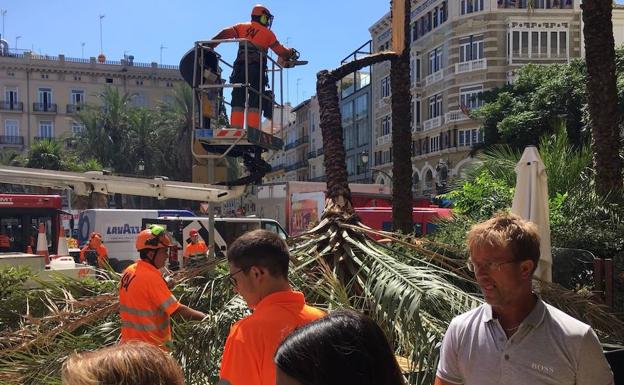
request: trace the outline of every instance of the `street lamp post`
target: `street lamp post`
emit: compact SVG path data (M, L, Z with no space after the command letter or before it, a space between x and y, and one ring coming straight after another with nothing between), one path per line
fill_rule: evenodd
M21 36L16 36L15 41L15 53L17 53L18 47L18 40L23 36L19 35Z
M360 157L362 164L364 168L365 180L368 182L367 176L368 170L369 155L367 151L363 151L360 155Z

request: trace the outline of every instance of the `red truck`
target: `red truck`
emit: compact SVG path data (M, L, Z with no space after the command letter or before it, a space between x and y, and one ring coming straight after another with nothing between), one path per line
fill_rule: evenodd
M414 232L419 236L423 236L429 234L437 228L436 222L440 219L452 217L452 210L447 208L429 207L413 207L412 215L414 227ZM355 211L359 216L363 224L376 230L393 231L392 220L392 207L355 207ZM376 238L381 238L380 236L370 235Z

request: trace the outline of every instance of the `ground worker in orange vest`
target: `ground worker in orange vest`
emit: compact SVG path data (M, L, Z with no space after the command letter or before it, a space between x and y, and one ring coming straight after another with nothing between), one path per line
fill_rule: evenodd
M219 385L275 385L276 369L273 358L279 344L291 331L300 326L324 316L325 311L306 305L304 295L291 289L287 278L290 257L287 245L277 234L266 230L255 230L244 234L232 243L227 252L230 273L228 277L234 289L246 302L249 307L253 310L253 314L233 324L226 342L221 367Z
M98 268L104 268L108 260L108 256L107 249L102 243L102 235L96 232L92 232L89 239L88 243L81 249L80 254L80 263L88 263L89 259L87 254L90 252L96 253L96 257L97 261L96 263Z
M120 284L119 310L122 323L121 330L121 341L139 340L154 344L166 350L166 345L171 342L170 315L177 314L186 319L202 320L206 315L202 312L192 309L178 302L169 289L159 269L165 266L168 256L168 250L172 242L164 227L155 225L150 228L140 232L136 239L136 247L140 254L140 260L126 269L123 274Z
M207 256L208 248L204 241L200 240L198 230L192 228L189 233L190 237L190 243L186 247L183 254L184 260L184 265L187 265L191 257L199 256L203 257Z
M258 4L253 7L250 22L239 23L224 29L214 36L212 40L229 39L245 39L254 44L247 44L248 83L250 84L249 93L249 107L247 117L247 127L260 128L260 114L262 109L259 103L259 96L263 94L267 81L264 71L267 67L267 52L270 47L279 57L278 62L282 65L298 55L296 50L285 47L278 41L274 33L270 30L273 20L273 16L265 6ZM236 86L233 90L231 104L232 110L230 124L234 127L243 128L245 100L245 88ZM237 56L233 66L233 71L230 79L230 83L245 83L245 44L240 43ZM271 108L270 101L264 100L262 104L267 104ZM264 70L260 73L261 65ZM215 42L214 46L219 45Z

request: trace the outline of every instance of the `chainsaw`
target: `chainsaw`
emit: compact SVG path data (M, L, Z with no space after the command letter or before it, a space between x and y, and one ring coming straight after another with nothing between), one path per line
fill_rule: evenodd
M298 65L304 65L308 64L308 61L303 60L299 60L300 54L297 50L293 48L292 53L289 59L287 60L280 59L278 62L283 68L290 68L294 67Z

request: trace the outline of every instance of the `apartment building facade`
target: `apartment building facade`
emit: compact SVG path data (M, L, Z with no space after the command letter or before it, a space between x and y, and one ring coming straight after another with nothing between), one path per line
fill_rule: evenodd
M99 104L98 95L106 86L116 87L121 91L132 95L133 106L153 108L161 101L166 102L171 100L174 85L182 80L177 66L134 62L131 57L118 61L107 61L99 62L93 57L86 59L57 56L39 55L29 52L18 53L4 50L0 56L0 128L0 150L26 151L35 141L46 138L67 139L84 129L76 119L76 114L87 104Z
M460 174L473 160L469 154L472 147L484 140L479 122L468 117L470 110L482 105L481 93L512 81L517 69L527 63L565 63L582 56L581 12L578 0L538 0L531 2L524 0L425 0L413 2L411 18L411 86L413 113L412 136L413 188L416 194L429 195L444 191L450 179ZM377 183L390 183L392 172L391 122L390 100L391 96L389 62L373 66L372 83L374 127L373 132L373 168L381 171L374 176ZM369 28L375 53L391 47L391 22L389 12Z

